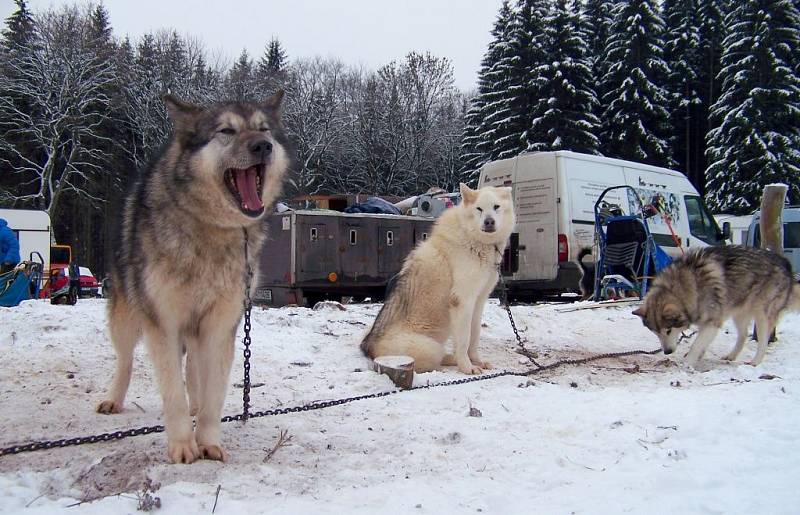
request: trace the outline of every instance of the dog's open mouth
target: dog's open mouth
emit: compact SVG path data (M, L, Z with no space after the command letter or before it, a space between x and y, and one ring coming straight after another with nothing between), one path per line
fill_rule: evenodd
M225 184L239 205L242 212L246 215L255 217L263 213L264 207L261 197L265 170L265 165L261 164L244 169L227 169L224 174L224 180Z

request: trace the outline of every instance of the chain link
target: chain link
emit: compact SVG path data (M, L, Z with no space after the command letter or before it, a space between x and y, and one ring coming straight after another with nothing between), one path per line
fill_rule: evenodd
M249 261L248 248L248 237L247 228L243 229L244 235L245 279L244 318L244 334L243 341L244 349L243 354L244 358L243 373L243 400L242 421L246 422L250 416L249 412L250 404L250 365L251 349L250 351L251 338L250 334L251 328L251 314L252 304L250 292L252 277L252 269Z

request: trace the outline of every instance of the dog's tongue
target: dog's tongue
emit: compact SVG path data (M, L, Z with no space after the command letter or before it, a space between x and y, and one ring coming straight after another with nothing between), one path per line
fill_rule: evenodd
M258 171L256 166L246 169L240 169L234 170L234 177L237 189L241 198L243 207L250 211L259 211L263 208L263 204L258 194L258 189L256 179Z

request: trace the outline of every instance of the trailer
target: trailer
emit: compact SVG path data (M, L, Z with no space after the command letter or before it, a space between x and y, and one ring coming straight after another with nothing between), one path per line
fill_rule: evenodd
M387 283L401 268L405 258L418 242L427 239L435 219L425 217L373 214L352 214L328 211L298 210L270 215L266 221L268 237L260 253L259 271L251 297L255 304L277 307L292 304L312 307L316 302L327 299L340 301L344 296L359 300L369 297L374 300L383 300Z

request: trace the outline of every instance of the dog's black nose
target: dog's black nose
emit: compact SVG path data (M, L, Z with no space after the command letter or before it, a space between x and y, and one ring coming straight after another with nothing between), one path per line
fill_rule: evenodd
M495 220L490 217L485 219L483 223L483 227L484 231L488 231L490 232L495 230Z
M250 143L249 148L252 154L263 155L265 156L270 154L272 150L272 145L269 141L265 140L258 140Z
M669 355L673 353L675 351L672 349L663 349L663 351L665 355Z

